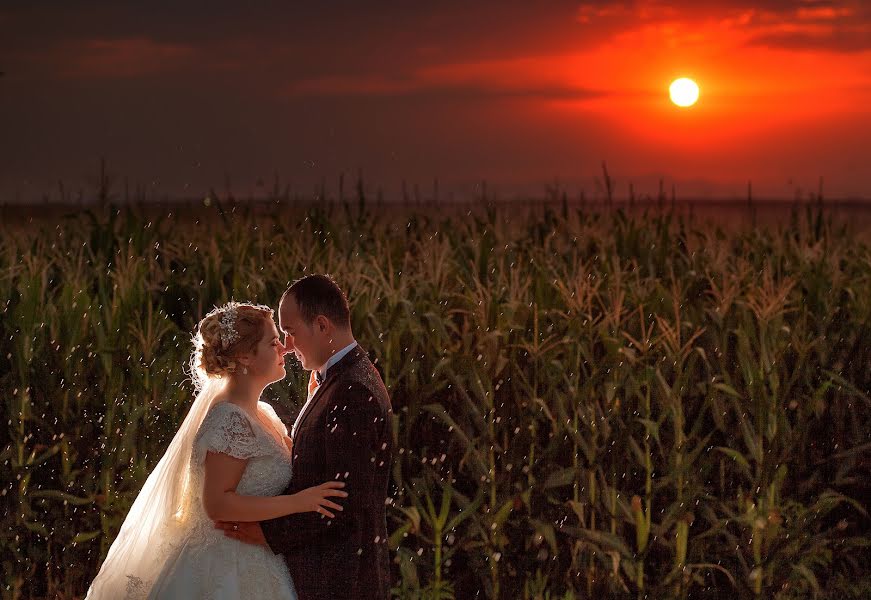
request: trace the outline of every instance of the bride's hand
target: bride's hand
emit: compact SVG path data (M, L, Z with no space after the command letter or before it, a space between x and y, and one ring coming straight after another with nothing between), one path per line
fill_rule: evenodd
M347 484L337 481L332 481L305 489L291 496L297 512L317 512L330 518L334 518L335 514L329 510L343 511L343 507L327 499L329 497L339 497L343 498L348 496L347 492L340 490Z

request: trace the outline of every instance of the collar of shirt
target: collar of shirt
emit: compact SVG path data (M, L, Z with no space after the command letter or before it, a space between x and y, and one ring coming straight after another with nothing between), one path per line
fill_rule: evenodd
M351 342L351 343L331 356L321 369L319 371L321 377L325 379L328 369L335 364L351 351L357 344L356 340Z

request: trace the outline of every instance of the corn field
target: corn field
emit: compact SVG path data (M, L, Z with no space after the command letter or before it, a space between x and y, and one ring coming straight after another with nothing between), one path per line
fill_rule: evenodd
M185 368L194 324L212 307L233 298L274 305L289 282L308 272L331 272L349 296L355 337L371 354L392 396L396 447L388 513L395 597L429 599L736 598L868 598L871 592L868 512L871 396L871 246L820 208L796 207L780 226L729 231L667 210L605 211L565 204L528 209L489 206L446 213L421 209L385 218L361 197L360 202L256 210L217 203L191 208L183 215L133 208L108 208L4 228L0 248L0 504L0 592L3 598L81 598L143 481L169 442L192 397ZM286 380L267 389L267 398L288 421L302 405L305 373L294 363Z

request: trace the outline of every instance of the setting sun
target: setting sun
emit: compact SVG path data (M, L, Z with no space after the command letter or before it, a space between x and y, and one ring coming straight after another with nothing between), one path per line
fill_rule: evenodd
M697 102L699 95L699 87L694 81L688 78L679 78L672 82L669 88L670 98L675 105L682 107L689 107Z

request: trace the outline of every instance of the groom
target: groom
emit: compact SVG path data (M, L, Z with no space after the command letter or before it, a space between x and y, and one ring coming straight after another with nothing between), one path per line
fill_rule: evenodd
M349 305L342 291L329 276L314 274L298 280L286 290L279 305L279 326L285 337L285 352L294 354L311 375L308 397L292 428L293 450L293 475L285 495L332 480L345 481L348 497L333 518L313 512L299 513L259 523L221 524L227 535L246 542L265 545L284 556L300 600L388 599L390 584L385 507L393 447L391 431L391 403L381 378L363 349L355 342L351 329Z

